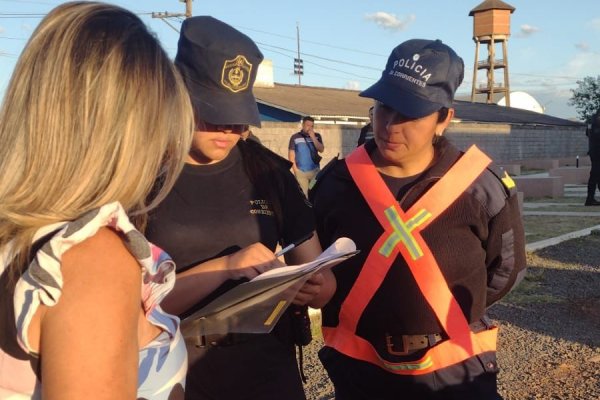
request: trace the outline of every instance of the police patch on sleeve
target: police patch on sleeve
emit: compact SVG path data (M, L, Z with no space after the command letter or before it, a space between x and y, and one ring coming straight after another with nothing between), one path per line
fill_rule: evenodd
M506 186L507 189L512 189L516 186L514 181L509 175L507 171L504 171L504 175L501 178L502 183Z

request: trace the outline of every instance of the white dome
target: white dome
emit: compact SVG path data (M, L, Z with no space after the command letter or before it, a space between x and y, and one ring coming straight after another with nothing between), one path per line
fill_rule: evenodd
M528 93L520 91L510 92L510 107L516 108L523 109L540 113L544 114L544 109L536 99ZM501 106L506 106L506 98L502 97L497 104Z

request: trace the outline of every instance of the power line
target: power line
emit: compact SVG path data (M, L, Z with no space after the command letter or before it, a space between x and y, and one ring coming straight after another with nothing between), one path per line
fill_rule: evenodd
M581 78L566 76L555 76L545 75L535 74L517 73L511 72L510 75L525 76L533 77L538 78L542 78L561 79L576 79L574 80L581 79Z
M341 80L345 80L345 78L341 77L338 75L329 75L311 71L311 76L314 75L324 77L337 79ZM290 69L288 68L277 66L275 66L272 68L283 71L290 72ZM290 58L294 58L289 56L288 55L274 50L273 50L267 49L265 50L270 51ZM373 78L368 78L371 79Z
M25 38L18 38L12 37L0 36L0 39L15 40L26 41L29 39Z
M0 1L16 3L25 3L36 4L49 5L56 6L59 4L55 3L50 3L37 1L19 0L0 0Z
M0 16L44 16L47 14L41 13L0 13Z
M302 43L307 43L314 44L326 47L338 49L357 53L370 55L383 57L387 57L389 55L385 55L374 53L368 52L360 50L343 47L337 46L332 45L315 41L303 40ZM245 27L241 27L237 27L243 29L250 31L262 33L274 36L292 40L296 40L296 38L279 34L274 33L255 29Z
M306 56L313 57L322 60L337 63L346 65L356 67L368 69L370 70L381 71L381 68L377 68L373 67L350 63L345 61L332 59L323 57L308 53L302 52L301 55ZM282 47L271 45L257 41L256 43L263 46L266 46L289 52L296 52L293 50L287 49Z
M311 64L327 70L339 72L347 75L359 78L373 80L375 79L371 77L367 77L355 74L350 72L337 69L326 66L316 63L309 61L305 61L309 64ZM270 51L284 56L292 59L295 57L289 56L290 55L275 50L269 49L267 47L266 51ZM283 49L286 50L288 49Z
M0 19L35 19L44 18L45 16L45 14L33 15L35 14L29 14L31 15L15 16L10 16L0 15Z
M302 55L329 62L375 71L380 71L380 68L351 63L341 60L324 57L308 53L302 53ZM332 45L325 43L307 40L303 40L302 43L309 43L330 48L375 56L386 57L385 55L363 51L355 49ZM43 18L47 14L37 13L0 13L0 19L35 18ZM169 27L178 32L178 30L165 19L169 18L176 18L180 15L169 15L169 13L137 12L136 14L156 17L163 20ZM582 77L557 76L533 74L519 73L511 72L511 75L518 76L527 76L539 78L579 80ZM296 40L296 38L271 32L245 27L238 27L250 31L251 31L292 40ZM349 72L321 65L314 62L308 62L314 65L327 69L360 78L371 79L366 77ZM288 52L295 53L295 50L291 50L286 48L259 42L255 43L265 47L270 47L271 49L266 49L279 54L288 55L272 50L277 49ZM0 39L15 40L21 40L26 41L27 39L0 36ZM19 1L37 4L57 5L56 4L32 1ZM18 2L15 0L0 0L3 1Z

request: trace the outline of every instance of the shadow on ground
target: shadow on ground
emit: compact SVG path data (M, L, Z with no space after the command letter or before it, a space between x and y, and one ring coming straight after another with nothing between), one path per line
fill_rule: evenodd
M586 237L571 240L528 254L528 274L523 283L501 302L490 309L490 313L493 318L519 326L527 330L595 347L600 347L600 262L600 235L591 235Z

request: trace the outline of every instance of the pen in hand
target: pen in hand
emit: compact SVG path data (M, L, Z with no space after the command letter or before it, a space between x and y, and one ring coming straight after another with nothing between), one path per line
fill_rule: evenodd
M299 239L284 247L280 250L275 253L275 257L279 257L303 243L313 237L313 232L312 232L307 235Z

